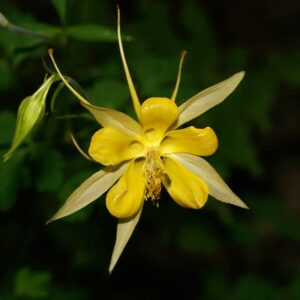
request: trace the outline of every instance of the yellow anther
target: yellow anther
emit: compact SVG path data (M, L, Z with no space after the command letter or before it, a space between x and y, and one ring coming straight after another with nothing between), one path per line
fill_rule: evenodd
M145 200L151 199L149 200L155 201L159 199L161 191L162 186L163 174L163 164L160 157L159 152L158 152L154 150L153 151L149 151L147 155L144 167L144 171L146 180L146 185Z

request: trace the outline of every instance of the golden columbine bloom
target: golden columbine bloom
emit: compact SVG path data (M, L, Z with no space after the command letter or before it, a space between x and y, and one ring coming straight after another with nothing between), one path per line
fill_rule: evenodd
M120 13L118 9L118 37L120 52L138 122L122 112L92 105L77 92L66 80L56 65L50 49L50 56L59 75L65 84L80 101L85 108L90 111L103 128L94 133L88 151L91 158L106 167L94 174L72 193L60 210L49 220L51 221L64 217L77 211L98 198L107 191L106 200L106 205L110 213L119 219L116 242L113 253L109 270L111 272L130 237L140 217L144 201L148 200L157 204L163 186L171 196L179 205L187 208L200 209L206 202L209 194L218 200L242 207L247 208L244 202L234 194L210 164L200 157L211 155L216 151L218 144L215 132L209 127L199 129L192 126L181 129L180 127L221 102L236 88L244 76L244 72L240 72L225 80L199 93L178 107L175 102L181 75L181 70L185 52L181 56L176 84L171 98L154 97L147 99L141 104L139 100L131 78L125 57L121 39L120 26Z

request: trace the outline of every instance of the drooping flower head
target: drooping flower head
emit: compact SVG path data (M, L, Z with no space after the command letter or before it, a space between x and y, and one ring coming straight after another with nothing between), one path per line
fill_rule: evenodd
M157 205L160 197L161 189L165 188L173 199L180 205L187 208L200 209L206 202L209 194L218 200L245 208L248 207L231 190L208 162L200 157L213 154L219 146L215 132L209 127L202 129L191 126L184 128L180 127L224 100L237 86L244 76L244 72L240 72L225 80L197 94L178 107L175 102L180 82L182 65L186 52L182 52L177 79L174 90L170 98L155 97L149 98L141 103L136 92L127 64L123 48L120 29L120 12L118 8L118 38L121 57L137 120L121 112L93 105L86 100L72 87L61 73L54 60L51 49L50 56L59 75L66 85L86 109L90 111L102 127L93 134L88 152L91 158L95 161L105 166L105 168L91 176L77 189L73 192L64 205L50 220L51 221L64 217L79 210L99 197L107 191L106 200L106 205L110 213L119 219L116 242L110 266L111 272L135 227L138 221L145 201L151 201Z

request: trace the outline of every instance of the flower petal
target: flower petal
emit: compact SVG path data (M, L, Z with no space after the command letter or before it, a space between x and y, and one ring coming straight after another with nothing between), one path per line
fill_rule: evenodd
M249 208L227 185L216 171L208 162L201 158L193 155L187 154L171 154L169 156L179 161L187 168L192 172L201 177L206 182L208 186L209 192L213 197L220 201L228 203L244 208Z
M215 132L209 126L204 129L199 129L192 126L187 128L178 130L174 130L167 133L165 138L160 146L160 150L162 154L179 153L188 153L196 155L205 156L213 154L216 150L218 146L218 141Z
M165 98L154 97L148 99L144 101L141 107L140 121L142 126L144 135L146 139L146 143L155 146L159 145L164 134L171 125L177 120L178 114L178 108L176 104L172 100Z
M89 155L96 161L106 166L119 164L120 162L131 159L136 158L143 155L144 151L144 146L138 141L129 136L127 136L113 128L106 127L99 130L93 135L89 149Z
M64 204L52 218L47 221L47 224L55 220L62 218L71 214L77 211L86 206L98 198L108 190L122 175L125 171L129 164L127 163L117 167L108 167L94 174L81 184L69 197Z
M131 218L127 219L120 220L117 226L116 242L115 243L111 260L109 267L109 273L111 273L115 266L126 245L132 234L140 218L142 210L142 206L141 206L137 213L133 216Z
M175 160L166 156L164 159L164 173L166 173L167 177L165 180L164 185L172 198L180 205L187 208L199 209L206 203L208 195L208 190L206 185L204 181Z
M197 117L216 105L222 102L225 98L231 94L238 85L245 75L244 70L219 83L202 91L191 98L179 106L179 115L177 123L176 128L189 121Z
M129 166L124 175L120 179L110 190L107 194L106 199L106 204L107 208L112 215L120 219L124 219L132 217L140 208L143 202L143 199L145 187L145 183L143 171L144 159L139 161L132 161Z
M95 106L90 103L74 88L72 86L60 71L54 59L53 54L53 50L49 48L49 55L58 74L61 79L66 86L80 102L80 104L86 108L95 118L103 127L112 127L124 133L124 134L136 136L140 134L141 130L140 126L137 122L127 115L121 112L115 110L104 108L99 106Z

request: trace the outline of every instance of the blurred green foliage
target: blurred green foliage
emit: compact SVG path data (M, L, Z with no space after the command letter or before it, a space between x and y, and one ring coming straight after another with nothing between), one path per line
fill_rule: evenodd
M300 86L300 53L293 47L268 47L261 53L255 52L255 44L239 42L237 27L235 36L225 35L234 22L218 27L217 16L207 0L202 6L196 1L163 2L144 0L135 4L121 3L124 44L128 62L139 95L145 99L151 96L170 96L175 82L180 52L185 48L188 52L178 97L178 103L240 70L246 70L246 77L236 91L223 103L199 118L194 124L198 126L210 126L216 130L220 143L219 151L209 160L224 177L232 183L233 188L250 207L251 211L242 211L210 199L204 209L196 212L180 209L163 193L159 210L146 204L141 221L116 269L109 279L106 270L114 240L116 222L106 211L103 198L75 214L48 226L43 225L77 186L100 166L84 160L72 145L68 132L73 131L83 149L87 149L92 133L98 128L65 88L57 95L53 112L48 101L43 121L8 161L0 164L0 300L25 299L120 299L157 299L169 297L195 299L285 299L296 300L300 298L299 240L300 236L299 211L293 211L289 203L276 192L269 165L278 163L276 149L269 149L265 140L276 140L278 131L274 135L275 108ZM52 47L63 72L76 80L93 103L133 114L116 41L116 11L114 2L90 0L85 1L63 0L41 1L14 1L2 0L0 10L13 23L43 35L45 39L0 29L0 156L8 151L13 137L17 108L23 99L34 92L48 71L53 69L47 56L47 48ZM238 19L241 29L244 20Z

